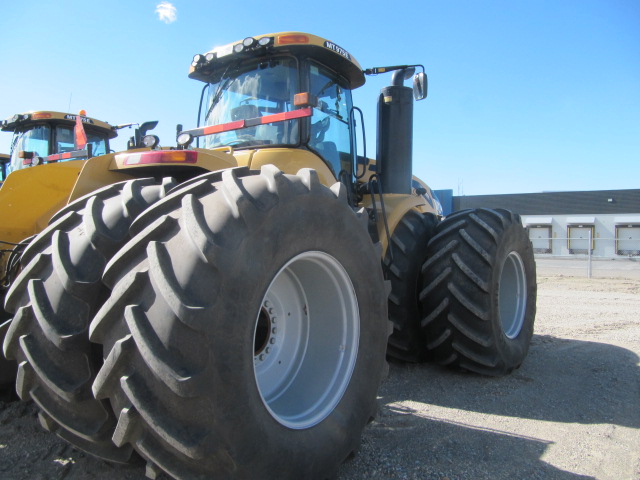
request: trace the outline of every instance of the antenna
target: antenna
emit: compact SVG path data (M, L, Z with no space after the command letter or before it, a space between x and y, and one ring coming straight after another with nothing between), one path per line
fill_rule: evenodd
M67 112L71 112L71 105L72 95L72 91L70 94L69 100L69 104L67 110Z

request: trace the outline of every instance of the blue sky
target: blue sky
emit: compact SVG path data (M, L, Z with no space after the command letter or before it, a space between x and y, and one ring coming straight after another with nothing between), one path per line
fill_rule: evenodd
M326 37L349 51L364 68L405 63L424 63L429 79L429 98L415 105L414 144L414 173L436 189L453 189L455 194L479 194L640 188L640 0L438 1L371 2L366 0L309 2L283 0L276 2L246 0L242 2L171 0L175 17L160 18L157 10L160 0L110 1L43 0L3 1L0 18L2 75L0 94L0 119L29 110L45 109L76 112L84 108L90 115L113 124L160 120L156 131L163 145L174 145L176 123L195 127L201 83L186 78L192 55L248 36L287 30L300 30ZM391 79L387 76L369 77L366 85L354 92L354 101L365 113L369 155L375 152L376 103L379 90ZM9 152L10 134L0 132L0 152ZM125 130L112 146L122 150L129 130Z

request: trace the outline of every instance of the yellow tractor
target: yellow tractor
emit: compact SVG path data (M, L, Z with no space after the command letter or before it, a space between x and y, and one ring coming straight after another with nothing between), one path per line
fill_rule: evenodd
M462 210L442 219L430 189L412 175L413 102L427 96L427 80L422 65L403 65L363 69L347 50L326 39L300 32L284 32L247 38L193 57L189 76L204 83L198 125L179 134L178 147L119 153L92 158L83 165L66 206L53 216L48 226L28 244L20 260L21 271L7 292L5 309L13 315L3 344L5 356L18 362L17 393L37 404L42 425L81 449L107 460L127 463L135 452L146 460L148 477L247 479L322 479L335 477L342 461L357 450L363 428L375 416L377 390L387 370L386 355L409 361L429 360L483 374L500 376L518 368L526 356L533 329L537 293L532 246L517 214L501 209ZM392 82L379 93L376 159L358 154L357 140L365 134L350 92L365 83L365 76L390 72Z
M78 115L52 111L33 111L14 115L0 123L0 131L12 133L11 153L0 155L2 170L0 194L0 296L4 304L4 296L20 268L19 259L23 249L33 237L44 229L53 215L66 205L73 196L78 176L88 158L105 155L110 152L110 141L118 135L118 130L138 124L112 125L88 116L83 109ZM142 140L147 131L155 127L158 122L145 122L137 128L128 143L129 150L144 147ZM0 385L5 385L15 379L15 366L4 362L4 357L0 357ZM4 338L4 333L8 327L7 313L0 308L0 338ZM102 187L104 183L92 184L91 189ZM82 144L78 144L77 133L83 136Z

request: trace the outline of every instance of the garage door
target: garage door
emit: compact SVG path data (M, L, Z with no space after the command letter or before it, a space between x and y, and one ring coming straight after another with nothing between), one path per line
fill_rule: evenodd
M571 254L587 254L590 248L593 252L595 239L595 229L593 225L581 225L577 226L568 226L568 249ZM589 238L591 238L591 244L589 247Z
M552 249L551 236L552 232L551 226L528 226L529 232L529 237L532 243L533 248L535 253L552 253Z
M616 255L636 256L640 256L640 225L616 225Z

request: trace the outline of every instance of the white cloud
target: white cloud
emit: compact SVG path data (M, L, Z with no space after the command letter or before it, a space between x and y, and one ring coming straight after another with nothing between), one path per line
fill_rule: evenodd
M167 24L174 22L177 18L177 10L175 6L169 2L163 1L157 5L155 11L158 15L159 20Z

